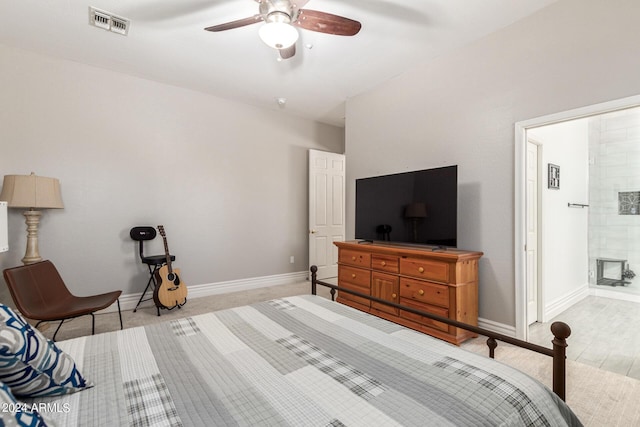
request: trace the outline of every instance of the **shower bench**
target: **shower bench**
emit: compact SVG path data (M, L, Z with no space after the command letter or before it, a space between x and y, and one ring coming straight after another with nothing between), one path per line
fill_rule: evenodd
M604 258L596 258L597 266L597 285L603 285L616 287L617 286L625 286L631 282L624 280L623 275L627 261L622 259ZM620 270L619 277L613 278L608 277L604 277L605 271L605 264L619 264Z

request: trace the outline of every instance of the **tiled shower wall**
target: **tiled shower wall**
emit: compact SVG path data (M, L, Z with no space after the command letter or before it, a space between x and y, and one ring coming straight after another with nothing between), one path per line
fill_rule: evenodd
M624 206L620 213L620 192L627 192L622 199L628 202L629 197L633 198L635 192L640 192L640 112L638 108L606 114L589 119L589 243L590 286L610 290L640 294L640 210ZM624 287L596 286L596 262L597 258L627 259L629 268L637 274L635 278L625 279L632 283ZM605 263L605 277L616 277L620 275L619 263Z

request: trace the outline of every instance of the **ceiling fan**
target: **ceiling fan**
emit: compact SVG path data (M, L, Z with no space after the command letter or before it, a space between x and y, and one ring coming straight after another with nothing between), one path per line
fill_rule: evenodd
M310 0L255 0L259 5L259 13L250 17L204 28L206 31L219 32L244 26L264 21L265 23L259 30L259 36L267 45L278 50L282 59L287 59L295 56L295 43L298 38L298 32L295 27L317 32L335 35L352 36L358 33L361 28L361 22L329 13L301 8Z

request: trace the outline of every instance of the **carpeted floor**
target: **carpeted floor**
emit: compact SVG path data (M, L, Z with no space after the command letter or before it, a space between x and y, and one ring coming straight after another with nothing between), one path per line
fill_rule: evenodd
M603 427L608 426L640 426L640 381L574 361L567 360L567 402L585 426ZM200 298L189 300L183 308L169 311L161 309L161 316L156 316L156 309L150 300L135 312L123 311L124 328L134 327L208 312L286 296L310 293L310 284L306 282L296 284L285 285ZM551 358L505 344L499 344L496 353L496 359L519 369L539 380L551 388ZM65 322L56 339L61 340L91 334L91 318L86 316ZM120 326L117 313L96 315L96 333L118 330ZM484 338L480 337L465 343L461 346L471 351L488 354ZM43 333L50 338L58 325L52 324L43 327ZM320 295L329 298L329 290L321 287L318 291Z
M631 426L640 426L640 381L626 376L603 370L575 361L567 360L567 380L566 401L585 426L603 427L608 426L626 427ZM550 357L499 342L495 359L517 368L542 382L550 388L552 387L552 365ZM479 352L489 355L485 342L486 338L480 337L465 343L461 346L471 351Z

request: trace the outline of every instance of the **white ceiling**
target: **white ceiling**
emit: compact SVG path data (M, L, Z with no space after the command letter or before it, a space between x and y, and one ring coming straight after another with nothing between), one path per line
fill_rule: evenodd
M203 31L205 27L251 16L259 12L256 0L1 0L0 5L0 43L199 91L261 107L280 110L276 98L286 98L285 112L344 127L344 100L370 89L412 67L504 27L556 1L548 0L310 0L304 8L332 13L360 21L363 25L360 33L353 37L327 35L300 29L296 57L278 62L278 52L264 45L257 35L261 23L218 33ZM127 37L89 26L89 5L128 19L132 22Z

